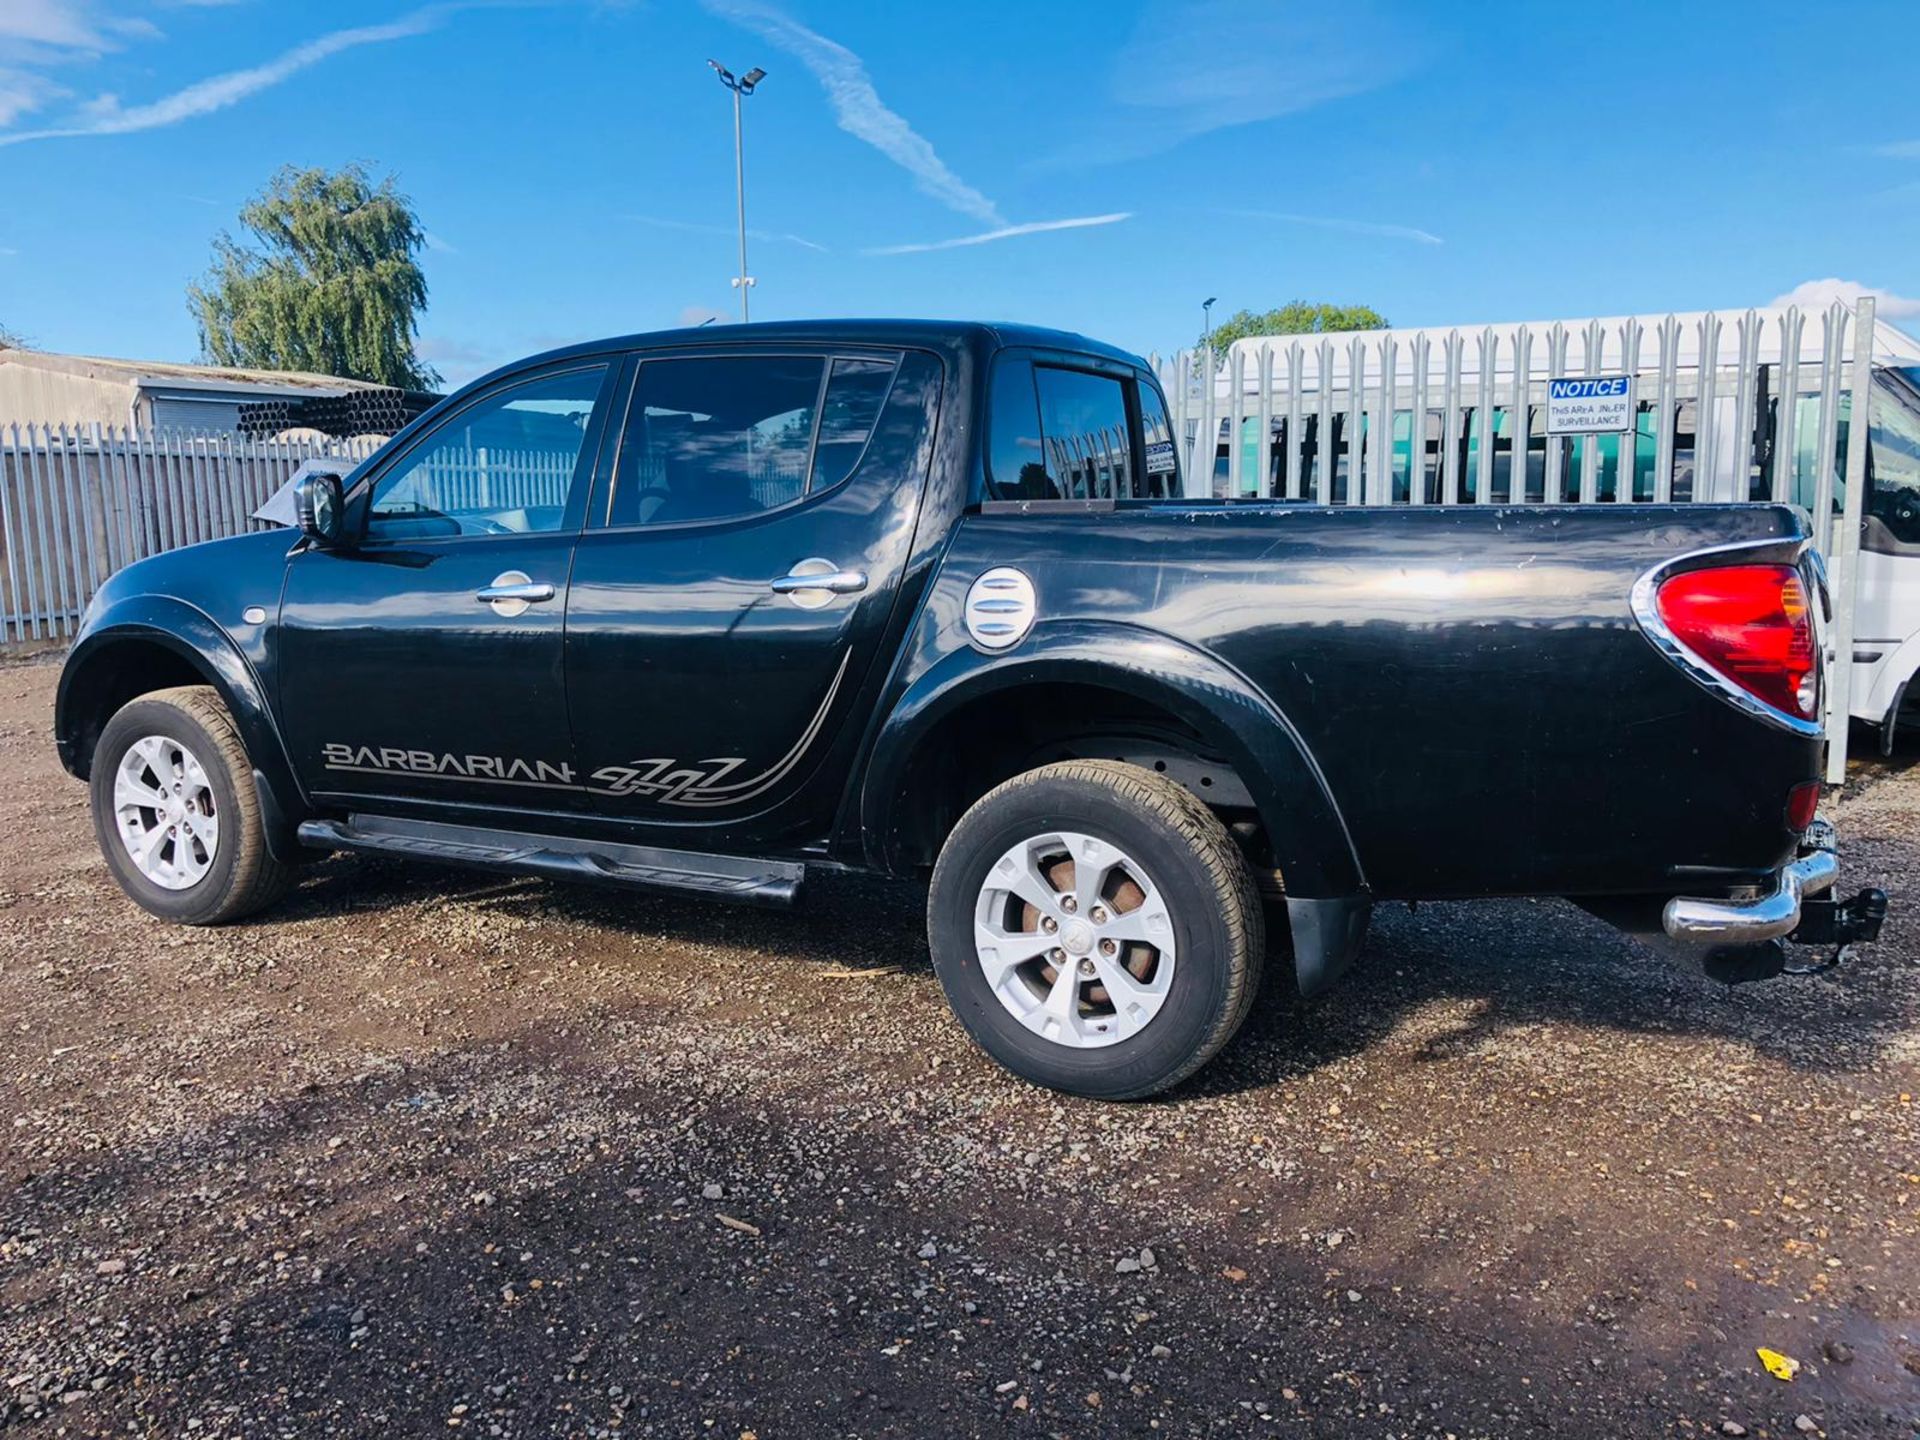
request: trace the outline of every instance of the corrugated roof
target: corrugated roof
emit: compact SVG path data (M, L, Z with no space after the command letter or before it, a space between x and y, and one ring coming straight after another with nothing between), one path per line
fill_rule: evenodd
M18 364L42 370L131 383L152 380L291 386L335 391L387 388L354 379L307 372L252 369L64 354L34 350L0 349L0 364Z

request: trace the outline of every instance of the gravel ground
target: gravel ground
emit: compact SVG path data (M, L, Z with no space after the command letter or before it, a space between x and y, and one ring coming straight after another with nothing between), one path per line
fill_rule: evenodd
M48 738L54 666L0 668L0 811L10 835L0 879L0 1431L55 1435L849 1436L1243 1434L1387 1437L1912 1435L1920 1421L1920 765L1865 765L1836 808L1850 884L1884 884L1897 906L1887 939L1838 974L1730 991L1677 971L1561 902L1386 907L1355 974L1307 1007L1270 997L1222 1060L1166 1101L1123 1108L1064 1100L1019 1085L972 1050L940 1001L911 888L828 882L801 915L765 915L342 857L318 866L270 919L213 932L167 928L122 899L96 856L82 787L60 773ZM1788 1383L1761 1368L1762 1345L1800 1362Z

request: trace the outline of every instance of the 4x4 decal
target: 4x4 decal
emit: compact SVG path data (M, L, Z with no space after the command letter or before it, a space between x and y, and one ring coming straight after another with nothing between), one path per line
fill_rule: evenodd
M621 797L637 796L670 806L708 808L739 804L759 797L792 772L819 736L846 675L852 652L845 653L822 703L788 752L765 770L742 779L731 778L747 761L742 757L717 757L686 763L662 756L599 768L581 782L571 764L506 756L463 755L419 749L329 743L321 746L324 768L345 773L398 775L567 790L586 790Z
M795 768L821 731L846 674L852 653L847 651L824 698L805 730L783 757L761 773L727 784L734 772L746 762L740 757L715 758L685 765L671 758L647 758L595 770L587 786L614 795L643 795L669 805L698 808L726 806L754 799L775 785Z

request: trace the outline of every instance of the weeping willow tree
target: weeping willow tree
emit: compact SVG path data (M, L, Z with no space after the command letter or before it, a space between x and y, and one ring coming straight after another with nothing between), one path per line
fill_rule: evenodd
M411 205L388 178L375 187L362 167L339 170L285 168L239 214L251 245L223 233L215 243L214 264L202 283L189 286L189 304L200 331L203 354L212 363L253 368L301 370L336 375L408 389L432 389L441 379L415 352L419 315L427 304L427 286L417 258L426 236Z

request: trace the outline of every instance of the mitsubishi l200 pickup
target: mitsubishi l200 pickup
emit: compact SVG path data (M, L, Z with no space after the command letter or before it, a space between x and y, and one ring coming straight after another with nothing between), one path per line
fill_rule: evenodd
M764 905L792 905L815 867L926 877L932 962L957 1017L992 1057L1038 1084L1113 1099L1159 1092L1200 1068L1243 1022L1270 956L1310 995L1349 964L1378 900L1569 896L1742 979L1789 969L1788 940L1844 947L1876 933L1884 896L1837 901L1834 836L1815 816L1822 757L1822 578L1803 513L1770 505L1372 508L1186 500L1163 397L1141 359L1073 334L1001 324L844 321L686 330L581 344L501 369L446 399L348 474L305 473L292 486L294 523L148 558L112 576L89 607L60 684L55 728L63 765L87 782L106 864L139 906L186 925L227 922L278 900L305 856L345 849Z

